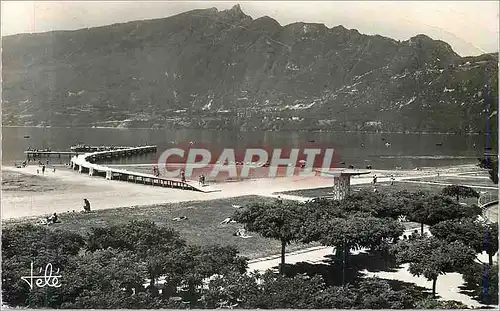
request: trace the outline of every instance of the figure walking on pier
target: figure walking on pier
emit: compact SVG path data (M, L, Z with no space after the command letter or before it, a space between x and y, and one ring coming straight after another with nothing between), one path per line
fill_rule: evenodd
M159 177L160 173L159 175L159 170L157 166L153 166L153 175L156 175L154 176Z
M181 180L182 182L186 182L185 173L184 169L183 171L182 169L180 175L181 173Z

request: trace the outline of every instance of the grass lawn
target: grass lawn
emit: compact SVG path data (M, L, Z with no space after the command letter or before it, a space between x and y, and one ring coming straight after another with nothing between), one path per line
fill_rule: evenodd
M442 183L461 185L487 186L488 187L499 187L493 183L490 179L482 178L469 178L465 176L461 178L455 177L432 177L422 178L410 179L413 181L422 181ZM487 189L485 189L478 189L483 191Z
M253 238L244 239L232 235L237 229L242 228L241 224L220 225L221 221L231 216L236 209L232 205L244 206L256 202L271 201L275 199L265 197L253 196L244 196L235 198L207 201L198 201L131 208L123 208L94 211L90 214L72 213L60 214L61 223L50 227L70 230L84 235L92 227L102 227L112 225L125 224L133 220L150 220L161 226L166 226L176 229L189 244L206 245L214 244L233 245L240 251L240 255L245 256L251 259L279 254L281 249L280 243L276 240L263 238L254 233L249 233ZM290 251L315 246L319 244L292 244L286 248ZM6 226L34 220L25 220L13 220L3 221ZM174 217L185 216L189 219L180 222L172 221Z
M394 185L390 185L390 182L382 182L377 184L377 190L384 192L391 193L403 190L414 191L428 191L434 193L438 193L442 190L443 186L427 184L412 183L400 182L395 182ZM328 196L332 195L333 187L325 187L323 188L319 188L300 190L291 191L283 192L285 194L300 196L305 197L317 197ZM360 185L355 185L351 186L352 190L357 191L363 189L371 189L374 187L370 184L362 184Z

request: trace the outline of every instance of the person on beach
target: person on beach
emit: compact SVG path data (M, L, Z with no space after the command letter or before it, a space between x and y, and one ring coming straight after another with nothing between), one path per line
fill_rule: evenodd
M205 176L203 173L200 177L201 179L201 185L204 186L205 186Z
M56 213L54 213L54 214L48 217L47 220L47 224L53 224L58 223L60 222Z
M41 172L39 171L41 170L37 169L37 175Z
M395 179L393 174L391 174L391 179L390 177L391 183L389 184L394 185L394 183Z
M56 168L54 166L53 168L53 173L57 172L56 171Z
M377 181L377 177L375 174L373 177L373 185L375 186Z
M181 180L182 182L186 182L185 173L184 169L183 171L182 169L180 175L181 173Z
M45 169L45 165L42 165L42 170L41 170L43 175L44 175Z
M84 200L84 204L83 209L84 209L84 213L89 213L91 211L90 202L89 203L88 199L85 198Z

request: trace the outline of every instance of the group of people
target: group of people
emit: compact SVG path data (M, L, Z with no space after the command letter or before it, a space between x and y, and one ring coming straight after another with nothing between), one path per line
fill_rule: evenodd
M206 178L204 174L200 175L198 181L199 181L199 185L205 186L206 184ZM186 182L185 170L183 168L180 172L180 177L182 182ZM153 166L153 175L154 175L159 178L160 172L157 166Z
M403 235L403 239L405 240L409 239L407 240L412 240L416 239L420 237L420 233L419 235L418 230L414 230L411 234L412 235ZM424 234L425 236L425 233Z
M48 225L56 224L57 223L61 223L61 221L58 216L57 213L53 213L53 214L45 218L42 218L41 220L41 224ZM88 199L84 199L83 213L90 213L91 209L90 203Z
M45 174L46 166L42 164L41 167L41 172L43 176ZM37 174L38 174L40 173L40 169L37 169Z

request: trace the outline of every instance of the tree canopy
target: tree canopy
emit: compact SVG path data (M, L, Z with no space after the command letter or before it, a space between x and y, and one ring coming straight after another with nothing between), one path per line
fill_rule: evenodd
M469 187L460 185L449 185L442 189L441 193L446 196L456 197L457 201L459 201L461 197L462 198L467 198L472 197L479 198L479 193L473 189Z
M498 296L499 290L498 286L499 282L498 275L498 265L485 265L477 263L474 263L462 269L461 272L466 283L467 288L471 289L476 299L481 302L488 305L498 305Z
M434 196L418 197L408 200L414 200L411 204L411 210L408 215L409 220L423 224L422 225L422 234L424 224L431 226L446 220L458 219L466 217L474 217L481 214L481 210L477 205L467 206L463 206L449 197L440 195L432 195Z
M433 295L435 295L436 285L438 276L446 273L459 271L460 269L469 265L475 260L475 251L461 242L457 241L449 243L434 237L427 237L414 240L407 240L401 241L393 247L391 251L395 254L398 263L409 263L409 272L414 275L418 276L422 275L429 280L433 280Z
M2 229L2 299L15 306L28 306L33 307L37 306L52 307L58 304L58 300L48 299L44 297L52 297L53 288L45 288L29 291L29 287L20 277L29 275L31 261L35 268L44 267L50 262L53 266L54 272L58 269L64 271L66 266L73 256L77 255L85 244L83 237L75 233L61 230L50 230L43 226L28 225L19 225Z
M236 211L233 217L237 222L245 224L246 229L250 231L259 233L262 237L276 239L281 242L281 261L280 270L282 273L285 262L285 256L286 246L292 242L297 241L301 239L301 229L304 225L303 218L305 211L304 206L298 203L286 201L280 202L259 204L253 204L240 211Z
M249 309L271 309L286 308L309 309L410 309L422 305L429 305L434 304L434 308L446 305L452 305L460 307L466 307L462 304L445 301L438 303L412 286L404 285L394 288L385 280L374 278L362 278L357 283L343 286L326 286L323 280L317 276L310 277L303 275L288 277L267 272L263 274L256 273L249 275L230 275L212 280L203 294L203 307L207 308L228 307L232 306L236 308Z
M148 272L152 287L157 278L162 274L176 266L174 258L172 254L186 245L175 230L164 227L158 227L155 223L147 221L132 221L124 226L113 226L92 228L87 237L87 247L89 251L111 248L130 251L140 256L141 260L147 265Z
M489 263L493 265L493 257L498 250L498 223L488 224L472 218L464 218L456 220L449 220L438 223L429 228L432 235L439 239L449 242L459 241L475 250L477 254L486 251L489 256Z
M378 246L384 242L390 240L398 239L405 230L402 224L392 219L374 217L364 214L356 214L345 218L334 218L326 220L322 223L317 225L322 232L319 241L322 245L337 246L346 244L349 249L369 248Z
M390 195L380 192L373 192L366 190L351 193L341 201L340 207L343 212L347 214L351 214L357 212L369 213L371 216L382 218L390 218L397 219L399 216L407 214L406 205L401 202L399 197Z

